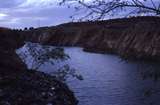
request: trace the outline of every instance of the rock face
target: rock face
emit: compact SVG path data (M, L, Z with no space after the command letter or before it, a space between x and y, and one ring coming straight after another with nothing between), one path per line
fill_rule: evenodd
M32 30L28 30L21 33L27 37L25 39L36 42L53 45L70 46L80 46L84 48L84 50L89 51L99 52L106 53L115 53L127 58L130 57L139 59L143 58L146 59L160 59L160 28L160 17L151 17L147 16L149 17L137 17L118 19L108 20L104 21L90 22L85 22L71 23L63 24L53 27L44 27Z
M56 78L40 72L32 70L28 70L26 66L21 60L15 52L15 48L16 49L20 47L24 44L24 40L21 36L18 31L14 31L9 29L4 28L0 28L0 79L0 105L77 105L77 101L74 96L74 95L65 84L60 82L56 80Z

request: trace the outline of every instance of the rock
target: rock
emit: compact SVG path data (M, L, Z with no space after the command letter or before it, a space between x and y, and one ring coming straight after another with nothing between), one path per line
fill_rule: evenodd
M0 80L0 85L2 89L3 93L3 96L1 96L1 99L6 102L7 101L13 105L33 105L31 104L45 105L48 103L50 103L54 105L75 105L77 104L77 100L75 99L73 94L65 84L58 81L53 77L36 71L31 71L33 70L27 71L27 70L23 72L17 74L16 72L11 74L11 75L4 76L3 80L1 82ZM49 87L56 87L54 91ZM23 77L26 76L25 78Z
M144 58L145 59L149 59L160 60L160 35L160 29L157 27L160 27L160 17L146 16L142 17L136 17L117 19L106 20L102 21L91 22L78 22L72 23L74 22L59 25L54 27L45 27L39 28L29 31L21 32L25 36L29 36L25 38L25 39L29 41L52 45L59 46L78 46L83 47L85 51L88 51L102 53L115 53L125 58L133 58L140 59Z

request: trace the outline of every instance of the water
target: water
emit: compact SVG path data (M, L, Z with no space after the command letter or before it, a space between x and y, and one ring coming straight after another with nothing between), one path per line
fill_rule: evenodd
M159 97L160 95L158 94L153 94L152 96L148 97L144 96L144 91L148 89L157 90L160 86L156 83L151 80L142 80L142 77L140 73L141 69L146 69L146 67L143 67L139 68L140 63L134 62L126 62L122 61L119 57L113 55L101 54L97 54L85 52L82 51L82 48L70 47L68 47L64 49L66 53L69 54L70 58L67 62L71 67L73 67L83 76L84 80L80 81L72 78L70 78L67 82L69 86L74 92L76 96L79 101L79 105L152 105L160 105ZM52 72L51 66L44 66L41 70L47 73Z
M83 81L73 80L68 81L69 85L74 91L76 95L80 101L79 105L148 105L145 103L152 103L152 101L160 103L158 100L158 96L146 97L143 96L144 91L145 89L149 89L153 87L158 87L157 84L152 81L148 80L142 80L142 76L140 75L140 71L139 64L131 62L126 63L116 56L112 55L97 54L91 53L83 52L81 48L66 48L65 50L67 54L69 54L71 58L69 62L70 66L74 67L75 68L83 75L84 79Z

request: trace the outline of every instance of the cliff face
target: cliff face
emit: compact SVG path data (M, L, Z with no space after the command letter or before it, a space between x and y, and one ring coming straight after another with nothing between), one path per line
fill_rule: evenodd
M123 30L123 35L120 37L116 46L116 48L119 54L123 56L132 56L137 55L134 57L141 58L148 58L159 59L160 55L160 20L153 19L151 20L138 22L134 24L130 27L124 31Z
M89 51L100 52L105 53L109 52L110 53L116 53L124 57L148 58L150 58L159 59L160 53L160 47L159 49L160 43L160 17L131 17L133 18L116 19L103 21L91 22L87 22L71 23L63 24L53 27L47 27L30 30L21 33L26 36L27 36L25 39L36 42L53 45L70 46L80 46L84 48L84 50Z

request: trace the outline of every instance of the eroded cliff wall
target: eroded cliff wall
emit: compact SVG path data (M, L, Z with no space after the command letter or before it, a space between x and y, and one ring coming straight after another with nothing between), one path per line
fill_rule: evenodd
M160 17L151 17L147 16L149 17L137 17L118 19L107 20L103 21L91 22L85 22L69 23L63 24L53 27L45 27L32 30L30 30L22 32L22 34L27 37L25 39L36 42L40 42L40 43L53 45L70 46L80 46L84 48L84 50L89 51L108 53L116 53L124 57L149 58L159 59L160 53Z

